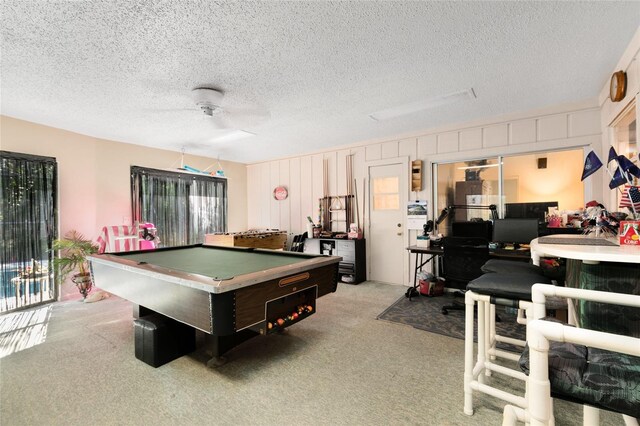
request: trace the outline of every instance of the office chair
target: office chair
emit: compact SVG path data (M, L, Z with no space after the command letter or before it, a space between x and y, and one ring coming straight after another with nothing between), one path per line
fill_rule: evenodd
M477 278L483 274L481 268L489 259L488 240L483 238L467 237L445 237L443 240L443 277L445 278L447 287L453 287L461 289L465 288L468 282ZM442 313L446 315L449 310L464 310L465 307L463 303L455 303L451 305L446 305L442 307Z

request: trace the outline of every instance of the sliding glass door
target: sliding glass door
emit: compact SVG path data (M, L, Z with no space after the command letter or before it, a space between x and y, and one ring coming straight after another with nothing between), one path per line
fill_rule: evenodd
M0 242L0 313L54 300L56 296L51 264L53 255L51 251L52 243L57 234L56 198L57 194L57 166L54 158L0 151Z
M131 166L131 183L133 214L134 221L139 223L150 222L155 225L161 245L165 247L202 243L207 233L227 232L227 179L200 174L181 173Z

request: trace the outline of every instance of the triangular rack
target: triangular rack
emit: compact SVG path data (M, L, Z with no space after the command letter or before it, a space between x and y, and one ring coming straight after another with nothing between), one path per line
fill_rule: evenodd
M350 224L354 222L354 216L353 205L354 195L343 195L341 196L328 196L320 198L320 212L322 231L327 233L338 232L348 232ZM332 224L334 223L344 223L344 226L337 225L335 230Z

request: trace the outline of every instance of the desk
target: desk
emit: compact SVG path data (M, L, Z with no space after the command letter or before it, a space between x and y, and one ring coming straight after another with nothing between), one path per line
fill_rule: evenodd
M214 358L209 362L215 364L222 354L248 338L281 330L314 313L317 298L336 291L339 257L247 248L195 245L146 251L92 255L88 257L96 286L139 305L140 314L156 312L184 323L204 333ZM274 325L279 318L285 318L294 312L299 305L311 306L311 311L288 320L281 326Z
M561 257L567 259L567 286L596 290L635 293L640 292L640 269L635 265L640 264L640 246L621 245L609 246L577 245L573 244L545 244L536 239L531 242L531 257L534 264L539 265L540 258L544 256ZM569 322L580 325L580 318L588 318L594 328L603 331L614 331L620 333L620 331L611 329L612 324L619 319L623 321L623 315L607 315L608 309L603 309L593 302L589 302L575 306L569 303ZM593 238L588 236L566 235L554 235L554 238Z
M406 294L410 301L414 295L418 294L416 289L418 285L417 275L427 263L431 262L437 257L441 256L444 252L442 248L438 247L421 247L416 245L407 247L411 254L416 254L413 287L409 288ZM435 276L435 270L432 263L432 271ZM429 255L428 259L424 260L424 255Z
M427 263L432 262L432 271L435 275L433 264L434 259L444 254L444 250L440 247L422 247L413 245L406 248L412 254L416 254L413 287L409 288L406 294L410 300L413 295L417 295L417 288L418 284L417 275ZM489 249L489 254L492 257L524 261L529 259L531 253L527 250L503 250L505 249L493 250ZM424 255L431 256L424 260Z

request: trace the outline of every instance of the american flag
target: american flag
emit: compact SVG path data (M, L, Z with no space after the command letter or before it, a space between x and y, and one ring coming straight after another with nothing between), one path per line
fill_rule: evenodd
M623 190L623 194L619 206L621 208L625 207L630 208L640 209L640 187L626 184Z

